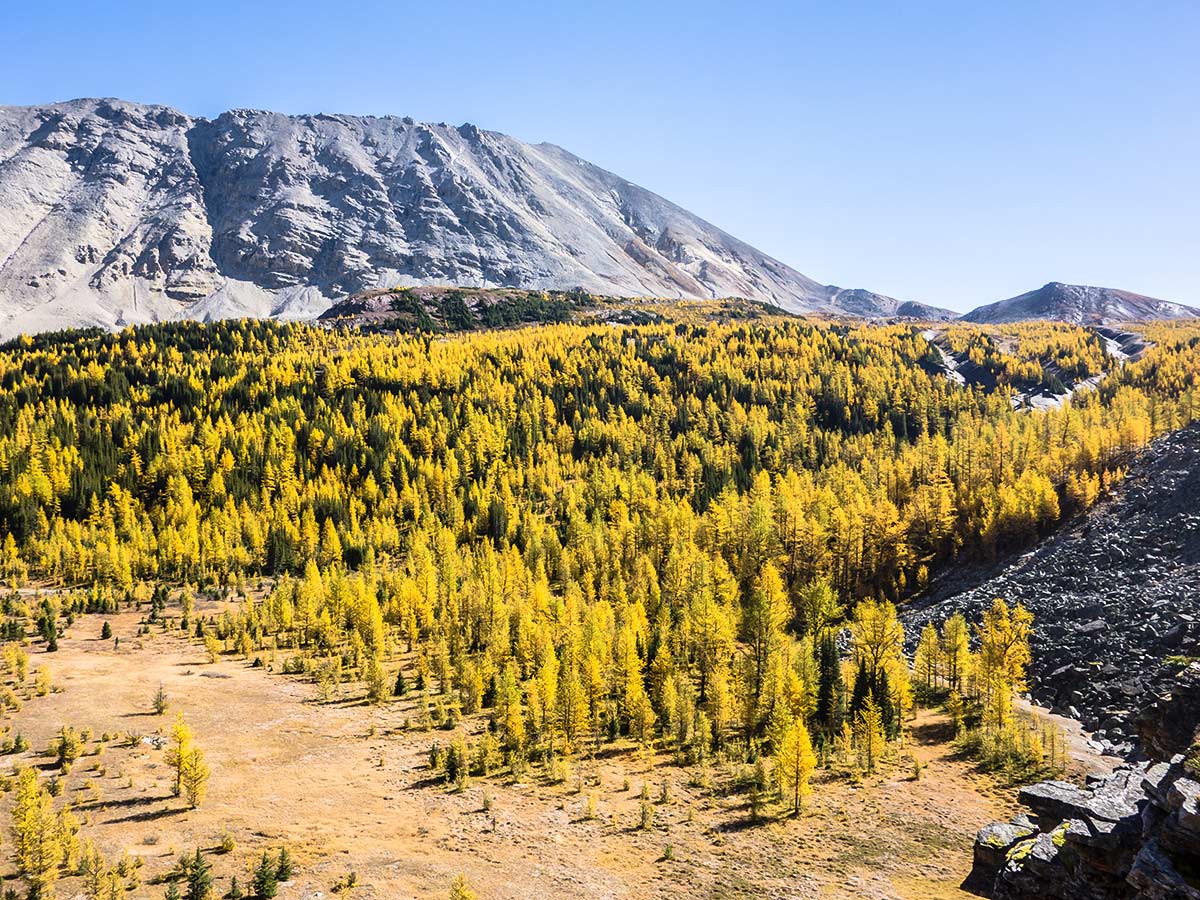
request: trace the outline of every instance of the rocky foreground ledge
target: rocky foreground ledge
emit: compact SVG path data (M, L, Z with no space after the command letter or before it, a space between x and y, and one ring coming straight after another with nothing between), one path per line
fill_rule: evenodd
M1124 898L1143 900L1200 900L1196 877L1200 854L1200 783L1184 764L1183 754L1169 762L1125 765L1087 789L1062 782L1044 782L1021 790L1020 799L1033 816L1020 814L1010 822L988 825L977 835L971 885L997 900L1094 900Z
M1008 822L985 826L976 837L973 871L965 887L1000 900L1200 900L1200 746L1196 741L1200 726L1200 664L1195 662L1182 673L1173 692L1151 703L1140 718L1142 743L1153 753L1173 754L1167 758L1123 765L1107 776L1090 778L1085 788L1061 781L1044 782L1021 789L1018 800L1029 810Z

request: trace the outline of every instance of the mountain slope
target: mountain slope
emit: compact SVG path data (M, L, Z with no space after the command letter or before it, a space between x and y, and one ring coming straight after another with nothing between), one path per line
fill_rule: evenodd
M1097 325L1114 322L1200 317L1200 310L1180 304L1117 289L1051 282L1036 290L974 309L962 316L963 321L985 324L1000 324L1035 319L1060 321L1083 325Z
M996 596L1025 605L1035 615L1029 683L1034 698L1079 718L1090 732L1123 750L1133 735L1133 721L1141 704L1171 684L1179 667L1170 663L1171 655L1196 656L1200 637L1200 529L1200 424L1193 424L1158 439L1141 452L1111 497L1024 555L992 571L952 570L930 589L929 595L904 614L911 642L927 622L940 623L957 611L975 621Z
M411 284L500 285L536 289L583 288L597 293L702 298L736 295L798 311L892 316L903 304L888 297L820 284L646 190L550 144L532 145L472 126L425 125L409 119L228 111L210 122L164 107L109 100L79 100L44 107L0 108L0 334L84 324L106 326L187 316L204 319L234 315L312 317L338 297L357 291Z

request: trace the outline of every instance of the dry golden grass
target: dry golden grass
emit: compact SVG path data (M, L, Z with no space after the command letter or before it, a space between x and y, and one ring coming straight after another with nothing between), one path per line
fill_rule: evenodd
M0 771L33 763L55 774L46 748L62 724L91 729L95 737L63 783L89 835L111 861L125 853L145 860L135 897L162 897L161 879L181 852L206 847L222 894L235 872L244 886L253 860L286 844L297 863L297 877L279 892L283 898L317 898L354 871L354 898L438 897L461 870L482 898L766 897L927 899L969 896L958 888L970 868L972 835L981 825L1012 812L1012 797L952 755L945 719L927 711L913 723L910 752L926 765L918 781L903 764L860 784L819 772L806 812L749 826L744 797L691 787L689 773L664 754L649 760L630 751L579 763L565 784L547 785L535 769L520 785L501 775L477 781L457 794L430 778L428 747L449 733L404 730L418 712L413 697L376 707L364 705L358 685L347 686L342 699L321 704L315 685L228 657L210 666L200 644L158 630L138 639L139 613L107 616L121 645L99 640L101 617L84 615L68 631L54 655L31 649L31 671L48 664L57 691L28 699L7 724L32 742L26 755L0 757ZM213 770L207 802L197 811L171 796L172 774L152 738L168 736L175 712L183 712ZM643 781L656 804L653 828L638 829ZM143 735L134 746L114 739L98 757L96 738L105 733ZM151 701L161 681L171 704L166 716L154 716ZM237 840L231 855L217 852L225 829ZM60 884L60 897L71 897L81 885L75 877ZM486 727L478 715L461 723L472 734ZM662 779L669 780L670 801L659 804ZM586 817L590 792L595 792L596 818ZM0 802L0 814L7 823L11 798Z

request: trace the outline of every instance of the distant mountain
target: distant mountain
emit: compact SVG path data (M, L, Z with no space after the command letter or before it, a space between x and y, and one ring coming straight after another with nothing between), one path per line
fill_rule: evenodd
M1200 317L1199 309L1122 290L1051 282L1039 289L1014 297L979 307L965 314L961 319L968 322L996 324L1038 319L1060 321L1084 325L1095 325L1113 322Z
M893 316L924 321L949 321L959 318L959 313L951 310L915 301L905 301L899 303L893 312Z
M35 107L0 107L0 335L90 324L106 326L184 317L207 319L234 316L312 318L349 293L402 285L434 284L541 289L581 288L595 293L696 298L739 296L799 312L892 316L903 303L877 294L820 284L652 193L550 144L532 145L469 125L422 124L404 117L300 116L237 109L207 121L161 106L88 99Z
M830 304L835 312L846 315L872 318L885 317L910 318L925 321L948 321L958 317L958 313L945 309L914 301L902 301L860 289L837 289L830 299Z

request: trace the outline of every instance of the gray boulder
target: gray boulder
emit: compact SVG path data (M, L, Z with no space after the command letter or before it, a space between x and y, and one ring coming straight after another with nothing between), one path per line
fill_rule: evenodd
M1037 833L1008 822L982 828L976 839L974 868L967 885L1000 900L1200 900L1200 781L1191 774L1184 756L1175 756L1170 762L1127 764L1103 779L1090 779L1087 789L1056 780L1021 788L1020 799L1037 817Z

